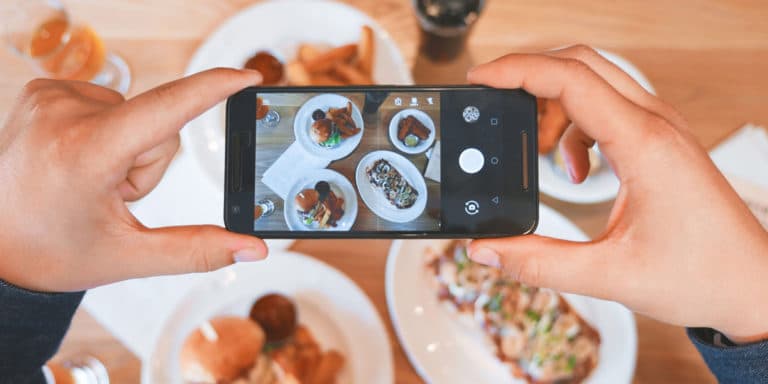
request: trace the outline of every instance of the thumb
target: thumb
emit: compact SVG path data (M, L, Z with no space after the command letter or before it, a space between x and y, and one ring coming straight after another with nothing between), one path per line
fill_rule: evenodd
M267 247L263 240L252 236L232 233L220 227L211 225L201 225L199 226L184 226L150 229L142 232L138 242L139 246L131 249L132 255L129 273L134 277L213 271L236 262L244 262L262 260L267 256Z
M604 298L608 298L606 287L612 287L608 261L601 242L575 242L534 235L528 235L511 238L475 240L469 245L469 255L472 260L478 263L503 269L516 280L530 286L551 288L556 290Z

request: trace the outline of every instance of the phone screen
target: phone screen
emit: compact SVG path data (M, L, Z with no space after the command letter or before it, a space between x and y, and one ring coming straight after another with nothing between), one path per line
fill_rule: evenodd
M521 91L376 88L366 89L301 90L276 88L266 89L259 88L252 91L247 100L252 103L250 122L253 137L251 151L253 182L248 185L253 211L250 231L261 235L295 233L425 235L499 234L520 233L531 228L538 200L533 196L531 178L528 141L535 140L535 100ZM520 123L514 130L505 124L516 120Z

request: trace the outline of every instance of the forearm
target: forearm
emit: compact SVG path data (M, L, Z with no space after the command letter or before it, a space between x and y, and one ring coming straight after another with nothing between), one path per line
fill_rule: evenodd
M760 341L747 344L736 345L730 342L722 335L718 336L718 332L707 328L688 328L688 335L703 357L708 366L720 383L768 383L768 340Z
M44 293L25 290L0 280L0 383L44 383L41 368L56 352L69 326L73 315L85 292L63 293Z

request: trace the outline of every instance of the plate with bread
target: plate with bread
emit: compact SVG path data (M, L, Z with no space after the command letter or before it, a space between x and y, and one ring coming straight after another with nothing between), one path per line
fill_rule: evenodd
M550 99L538 99L539 121L539 185L541 192L563 201L584 204L598 203L614 199L618 192L620 183L607 161L601 153L597 145L589 150L590 167L588 177L580 184L571 183L564 158L558 147L558 142L570 123L559 101ZM648 92L655 94L655 90L648 80L639 69L626 59L614 53L599 49L596 51L629 75Z
M335 269L313 258L301 254L285 251L276 253L261 263L235 265L207 275L203 282L184 298L163 326L150 359L143 367L143 382L169 384L281 384L390 383L394 382L392 353L384 325L372 303L354 282Z
M297 111L294 120L294 135L297 141L306 152L314 156L332 161L346 157L356 149L360 142L364 133L364 123L359 107L349 99L337 94L327 93L315 96L306 101Z
M634 372L637 346L637 337L634 315L620 304L521 284L499 270L474 263L467 257L467 240L434 240L394 241L388 257L385 280L387 302L394 329L408 358L421 377L428 383L452 384L457 383L631 383ZM568 220L550 208L541 205L538 234L578 241L587 240L586 236Z
M414 83L409 68L397 46L386 31L369 16L349 5L327 0L289 0L262 2L243 9L220 25L200 46L192 57L185 71L187 75L215 67L250 68L262 72L264 85L331 86L377 84L408 85ZM182 132L182 146L192 152L209 180L220 190L224 186L225 114L224 102L191 121Z

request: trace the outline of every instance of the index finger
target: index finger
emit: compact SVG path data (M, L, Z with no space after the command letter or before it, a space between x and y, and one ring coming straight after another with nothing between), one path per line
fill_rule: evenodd
M656 115L639 107L616 90L582 61L534 54L510 54L489 63L478 66L468 73L468 80L472 83L482 84L498 88L522 88L538 97L559 99L571 120L591 137L597 140L607 156L616 159L614 165L619 168L624 164L623 157L632 155L635 151L626 150L637 145L637 141L650 129L654 129L653 125L647 124L650 119L662 119Z
M114 136L118 139L121 147L125 147L134 155L150 149L177 134L184 124L243 88L259 84L262 78L257 71L217 68L198 73L157 87L141 94L125 102L114 111L118 124L117 132Z

